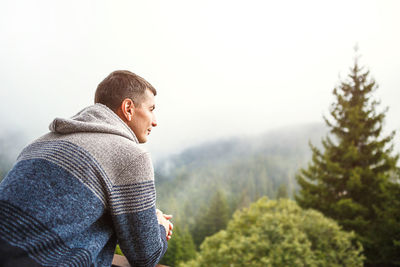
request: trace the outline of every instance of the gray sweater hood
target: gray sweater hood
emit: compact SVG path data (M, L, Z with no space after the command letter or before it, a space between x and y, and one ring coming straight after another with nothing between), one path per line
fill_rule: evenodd
M68 134L80 132L103 133L119 135L137 143L139 142L132 130L123 122L121 118L110 109L104 105L100 104L95 104L84 109L69 119L55 118L49 126L50 131L59 134Z

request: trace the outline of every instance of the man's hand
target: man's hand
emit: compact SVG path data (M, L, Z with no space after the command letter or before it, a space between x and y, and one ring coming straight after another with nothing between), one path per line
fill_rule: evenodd
M168 242L172 236L172 234L173 224L169 221L172 217L172 215L169 215L163 214L163 212L158 209L156 209L156 213L158 221L159 224L163 225L166 231L166 237Z

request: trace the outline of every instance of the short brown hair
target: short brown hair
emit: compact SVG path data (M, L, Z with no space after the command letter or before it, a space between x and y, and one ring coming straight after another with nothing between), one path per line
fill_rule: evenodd
M145 92L148 88L155 96L157 94L156 90L151 84L141 77L129 71L125 70L117 70L108 75L103 81L99 84L95 93L94 103L100 103L105 105L114 111L116 111L121 104L124 99L129 98L133 101L135 105L140 106L144 100Z

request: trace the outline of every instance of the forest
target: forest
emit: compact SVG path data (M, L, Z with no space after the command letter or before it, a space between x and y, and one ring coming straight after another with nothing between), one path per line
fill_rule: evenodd
M169 249L160 263L170 266L400 266L400 174L397 155L392 148L396 132L386 135L382 134L386 110L373 95L379 86L367 69L359 66L356 59L348 74L333 91L333 101L329 116L323 118L326 124L318 123L280 128L260 135L235 137L211 141L189 148L178 154L172 155L155 163L155 174L157 194L157 207L169 214L173 214L174 234L168 245ZM23 138L13 134L3 133L0 139L0 181L12 165Z
M329 116L323 117L325 124L304 125L276 130L263 135L219 140L188 149L156 165L157 189L157 202L160 208L174 214L175 236L169 243L170 247L161 262L171 266L400 266L400 173L398 165L398 155L394 151L395 131L385 136L382 131L387 110L373 95L378 88L377 82L371 77L369 70L359 65L357 57L347 76L333 91L334 100L329 109Z

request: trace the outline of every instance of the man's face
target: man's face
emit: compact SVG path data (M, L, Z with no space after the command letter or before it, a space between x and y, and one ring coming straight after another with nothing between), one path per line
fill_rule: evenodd
M147 141L147 137L150 133L153 127L157 126L156 119L154 114L155 104L155 96L150 90L146 90L145 95L145 99L139 107L134 107L134 114L131 122L129 122L129 126L135 134L139 142L140 143L144 143Z

